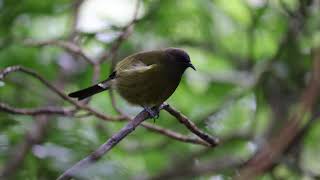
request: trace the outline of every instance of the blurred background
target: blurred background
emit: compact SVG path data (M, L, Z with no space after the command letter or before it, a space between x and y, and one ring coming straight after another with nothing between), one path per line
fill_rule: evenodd
M77 174L78 179L208 179L216 180L231 179L238 171L270 138L280 136L288 123L288 119L294 115L312 75L315 48L320 45L320 0L145 0L141 1L127 0L0 0L0 70L16 64L33 70L67 94L107 77L116 62L135 52L170 47L183 48L188 52L197 71L187 70L180 85L168 102L184 114L202 130L220 139L221 144L214 148L206 147L202 145L179 141L156 132L140 127L122 141L98 162ZM86 156L124 126L126 122L107 122L78 109L73 111L74 106L62 99L36 79L21 73L13 73L0 81L0 172L4 179L54 179L65 170ZM299 132L292 134L295 138L265 172L260 175L257 179L316 179L320 177L320 141L319 104L317 100L311 110L305 114L299 127ZM130 106L116 94L112 99L107 92L96 95L88 102L90 107L104 114L117 117L119 108L125 115L135 116L142 108ZM193 138L197 137L165 111L161 111L159 119L154 123L149 119L150 124ZM30 111L50 107L56 110L63 109L63 113L43 113L39 115Z

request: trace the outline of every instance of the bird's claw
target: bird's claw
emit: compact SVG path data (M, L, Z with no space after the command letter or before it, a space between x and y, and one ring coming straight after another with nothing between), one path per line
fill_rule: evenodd
M151 108L147 107L144 107L144 108L149 114L154 121L155 123L155 120L159 118L159 109L155 107Z

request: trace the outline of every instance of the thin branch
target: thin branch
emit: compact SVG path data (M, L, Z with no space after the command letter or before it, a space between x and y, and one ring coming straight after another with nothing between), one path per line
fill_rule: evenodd
M189 137L173 131L169 129L163 128L159 126L147 122L143 122L141 126L153 132L156 132L168 137L172 138L179 141L185 142L202 145L209 147L211 146L210 144L205 141L201 140L201 139ZM110 91L111 89L109 91L112 104L112 105L117 112L123 116L129 121L131 121L131 118L123 113L121 109L120 110L117 106L113 92L114 91ZM165 107L169 106L169 104L165 103L166 106Z
M115 134L110 138L96 150L88 156L77 163L69 169L65 171L62 175L57 178L59 180L66 180L70 179L75 176L76 176L77 172L86 167L92 163L97 161L98 160L109 151L124 138L133 131L134 131L137 126L150 117L149 113L147 111L143 110L131 121L129 121L127 125L120 130L119 132Z
M164 109L177 119L180 123L184 124L190 131L202 139L207 142L213 147L217 146L219 144L219 140L216 138L212 137L199 129L198 127L184 115L180 112L169 105L168 105L164 107Z
M36 115L46 114L48 115L52 114L68 116L72 116L74 112L74 109L69 108L65 108L51 107L52 106L46 107L36 108L32 109L20 108L16 108L4 103L0 102L0 111L6 112L12 114L18 114L35 116Z
M180 141L189 143L202 145L207 147L211 147L211 144L207 143L207 142L202 140L198 138L194 138L186 136L176 132L172 131L173 130L163 128L152 124L147 122L145 122L140 125L146 128L151 131L156 132L173 139Z
M108 116L97 111L86 105L82 104L81 103L70 98L64 93L46 80L41 76L35 72L29 69L19 66L11 66L6 68L0 72L0 80L4 79L8 74L19 71L27 74L37 79L51 90L58 95L63 99L77 107L77 108L85 110L98 117L104 120L109 121L116 121L123 120L123 117L121 116L112 117L114 116Z
M147 122L143 122L141 126L153 132L155 132L171 138L180 141L185 142L202 145L209 147L211 146L210 144L200 139L196 138L189 137L173 131L169 129L163 128L159 126ZM124 114L120 108L118 108L116 103L114 95L112 89L110 89L109 92L113 108L120 114L125 117L128 121L129 121L133 120L128 116ZM166 106L169 106L167 103Z
M34 46L41 46L39 47L46 46L56 46L64 49L69 52L78 56L82 58L88 63L94 65L95 63L95 61L88 56L77 44L68 41L58 40L51 40L41 41L25 40L24 43L25 45Z
M202 145L209 147L211 146L210 144L200 139L196 138L188 137L179 133L173 131L169 129L163 128L159 126L147 122L143 122L141 126L153 132L155 132L163 135L176 140L180 141L185 142ZM109 91L109 92L112 104L112 105L117 112L123 116L129 121L133 120L128 116L124 114L121 109L118 108L116 103L115 98L113 92L111 88ZM167 103L166 105L168 105Z
M153 132L156 132L168 137L172 138L179 141L185 142L202 145L209 147L211 146L210 144L200 139L196 138L188 137L181 134L173 131L169 129L167 129L154 125L151 124L147 122L145 122L141 124L145 128ZM121 109L118 108L116 103L113 91L110 88L109 93L113 108L120 114L125 117L129 121L131 121L131 118L123 113ZM167 103L166 106L169 106Z

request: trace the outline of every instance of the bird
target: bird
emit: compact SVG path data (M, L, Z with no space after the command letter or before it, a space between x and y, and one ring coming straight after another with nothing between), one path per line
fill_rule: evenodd
M137 105L143 107L153 119L159 117L159 111L158 109L162 103L166 101L174 92L178 86L185 71L189 67L195 70L197 70L191 62L190 57L187 52L179 48L167 48L165 49L155 50L139 52L129 56L118 62L115 67L113 72L108 77L108 78L96 84L89 87L69 94L68 96L74 98L81 100L111 88L116 90L126 101L133 105Z

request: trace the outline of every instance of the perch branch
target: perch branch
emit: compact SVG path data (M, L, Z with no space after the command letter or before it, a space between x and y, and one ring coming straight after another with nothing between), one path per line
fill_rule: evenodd
M174 139L180 141L185 142L202 145L209 147L211 146L211 144L198 138L194 138L183 135L168 129L163 128L159 126L157 126L147 122L143 122L141 126L153 132L159 133L163 135ZM116 101L114 96L113 91L109 91L109 93L113 108L120 114L124 116L129 121L131 121L131 118L123 113L121 109L117 107ZM181 114L175 110L171 109L176 113ZM169 105L165 103L166 106L165 107L169 106ZM112 90L111 88L110 90Z
M115 134L110 138L96 150L88 156L77 163L69 169L65 171L62 175L57 178L59 180L67 180L72 178L78 172L83 168L98 160L105 154L109 151L124 138L133 131L134 131L137 126L150 117L149 113L147 111L143 110L131 121L129 121L127 125L121 129L118 133Z
M52 114L68 116L72 116L74 111L74 109L68 108L63 108L53 107L49 106L49 107L29 109L23 108L16 108L4 103L0 102L0 111L3 111L12 114L18 114L35 116L36 115L45 114L49 115Z
M177 119L180 123L184 124L190 131L199 137L203 140L207 142L213 147L217 146L219 142L217 138L212 137L199 129L198 127L184 115L180 112L169 105L168 105L164 107L164 109Z
M101 145L98 149L66 171L59 177L58 176L58 180L67 180L76 175L77 172L81 169L98 160L105 154L110 150L124 138L133 131L134 131L137 126L150 117L148 113L144 110L138 114L135 118L128 122L128 124L117 133L107 140L107 142ZM192 126L191 122L186 123L186 117L168 105L168 104L164 103L160 108L161 109L167 109L176 116L182 119L183 123L189 124L187 126L188 128L192 127L192 132L197 133L198 136L199 134L199 130ZM205 137L206 141L210 141L210 145L214 146L218 144L211 144L212 143L214 143L210 140L208 140L208 136L204 136L202 133L201 137L203 138ZM150 125L146 124L142 125L145 127L150 127ZM190 140L187 142L191 142L195 143L195 140L191 141ZM165 133L169 133L167 132L162 132ZM181 137L178 139L181 140ZM201 144L204 145L204 143Z

